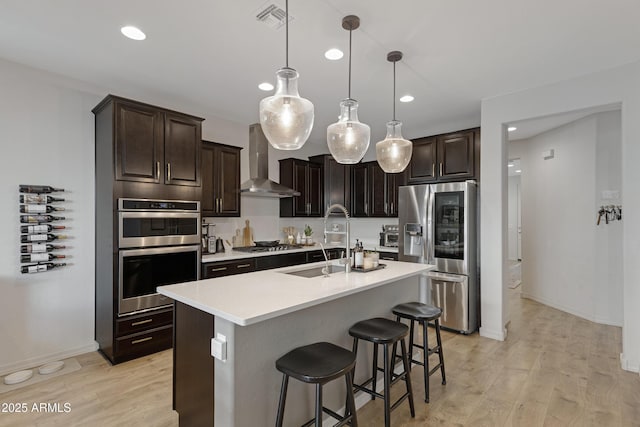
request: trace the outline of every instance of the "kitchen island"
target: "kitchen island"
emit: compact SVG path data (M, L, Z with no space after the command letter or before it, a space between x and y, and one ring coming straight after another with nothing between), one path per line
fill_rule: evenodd
M288 273L324 266L323 262L159 287L158 292L175 300L174 334L174 408L180 413L180 426L203 425L230 426L267 426L274 424L282 375L275 368L275 360L295 347L319 341L328 341L351 349L351 339L348 334L349 327L358 321L375 316L391 317L390 309L394 304L419 299L419 276L433 267L429 265L387 261L386 268L365 273L339 271L325 278L321 275L309 278ZM314 401L314 388L292 380L289 389L284 425L300 425L312 416ZM325 386L325 405L336 409L344 405L344 383L337 380ZM371 351L364 351L364 345L358 355L356 371L356 382L366 378L371 366ZM222 359L212 357L212 338L223 341L227 354ZM356 402L364 403L368 398Z

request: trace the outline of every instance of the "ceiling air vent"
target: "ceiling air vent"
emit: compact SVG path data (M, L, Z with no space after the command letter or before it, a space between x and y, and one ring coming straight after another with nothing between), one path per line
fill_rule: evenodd
M286 14L285 10L273 3L268 2L261 6L256 13L256 19L259 21L264 23L272 29L276 30L285 25ZM289 22L293 21L293 17L289 15Z

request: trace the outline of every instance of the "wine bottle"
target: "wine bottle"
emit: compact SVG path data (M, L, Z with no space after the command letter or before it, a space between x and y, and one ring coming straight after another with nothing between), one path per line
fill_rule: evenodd
M65 258L65 255L57 255L49 253L31 253L33 254L25 255L21 255L21 262L24 263L48 261L52 261L56 259L61 259Z
M55 221L60 220L65 220L65 217L58 217L50 215L20 215L20 223L29 223L33 224L38 223L43 223Z
M20 203L27 203L42 204L56 202L61 202L66 200L63 198L58 198L50 196L38 194L25 194L20 196Z
M21 243L40 242L50 242L54 240L61 239L66 239L66 235L42 234L31 234L27 235L21 235Z
M64 211L65 208L58 207L54 207L49 205L28 204L20 206L20 212L25 213L49 213L57 211Z
M39 264L23 266L21 268L21 273L35 273L47 271L56 268L61 267L67 265L64 263L41 263Z
M50 186L34 185L20 185L18 190L22 193L33 193L40 194L45 193L60 192L64 192L65 190L61 188L55 188Z
M63 245L54 245L43 243L32 243L34 244L21 245L21 253L43 253L50 252L54 250L58 250L67 248Z
M58 225L57 226L46 224L40 225L27 225L19 227L22 233L34 234L41 233L46 233L50 232L54 230L59 230L64 229L67 227Z

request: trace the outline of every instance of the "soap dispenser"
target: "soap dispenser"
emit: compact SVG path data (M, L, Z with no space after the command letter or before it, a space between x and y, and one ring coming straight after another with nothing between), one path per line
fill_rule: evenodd
M363 268L364 264L364 253L363 248L361 243L359 243L359 239L356 239L356 242L354 252L355 252L354 259L354 267L357 268Z

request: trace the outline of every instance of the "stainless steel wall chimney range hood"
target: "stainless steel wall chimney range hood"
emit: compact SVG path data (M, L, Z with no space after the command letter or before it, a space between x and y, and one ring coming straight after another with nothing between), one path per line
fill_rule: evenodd
M292 189L269 180L268 175L268 148L269 144L263 132L259 123L250 125L249 157L250 179L242 184L240 191L242 196L266 197L277 198L291 197L300 195L300 193Z

